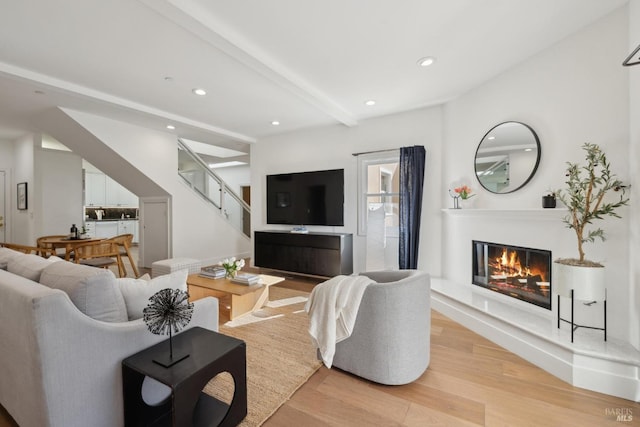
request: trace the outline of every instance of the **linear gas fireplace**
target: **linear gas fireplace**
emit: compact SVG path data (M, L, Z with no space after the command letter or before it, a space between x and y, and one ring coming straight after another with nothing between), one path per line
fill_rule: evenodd
M551 310L551 251L494 243L478 241L473 240L472 245L472 257L473 261L472 280L473 284L540 306Z

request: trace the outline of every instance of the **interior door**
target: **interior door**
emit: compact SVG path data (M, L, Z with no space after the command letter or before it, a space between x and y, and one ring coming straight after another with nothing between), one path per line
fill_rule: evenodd
M170 257L169 246L169 203L168 199L162 198L142 198L140 201L140 236L139 251L140 257L139 263L143 267L150 268L153 262L166 259Z
M4 170L0 170L0 242L6 242L6 235L5 231L6 227L6 206L5 183L5 178L6 174Z

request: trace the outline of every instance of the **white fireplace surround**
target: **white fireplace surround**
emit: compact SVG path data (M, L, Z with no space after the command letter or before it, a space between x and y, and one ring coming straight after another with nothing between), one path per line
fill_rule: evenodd
M552 311L471 284L471 240L507 242L516 245L551 250L553 259L572 256L573 237L560 220L566 213L566 209L513 209L509 210L479 209L458 210L444 209L443 224L447 238L443 245L443 278L432 278L432 308L565 381L575 386L639 402L640 398L640 353L623 337L628 328L620 330L628 314L614 307L624 299L625 291L619 287L608 291L608 335L606 343L602 331L583 328L576 329L573 345L571 341L570 325L564 322L557 328L557 294L552 295ZM587 306L579 303L576 311L577 323L601 328L603 320L602 302ZM617 262L624 264L625 258L606 262L607 267L614 264L608 278L611 284L626 278L618 277L615 269ZM562 297L562 313L568 313L570 301ZM605 247L600 254L612 250Z

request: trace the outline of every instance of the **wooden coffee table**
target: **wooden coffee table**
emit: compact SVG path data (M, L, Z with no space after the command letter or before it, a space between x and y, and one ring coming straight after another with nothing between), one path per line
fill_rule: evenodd
M284 278L260 274L261 283L256 285L249 286L235 283L228 279L223 278L215 279L201 276L198 274L190 274L187 279L188 290L191 302L208 296L212 296L220 299L225 298L230 298L229 319L232 320L238 317L260 309L268 301L269 293L269 287L277 283L284 281Z

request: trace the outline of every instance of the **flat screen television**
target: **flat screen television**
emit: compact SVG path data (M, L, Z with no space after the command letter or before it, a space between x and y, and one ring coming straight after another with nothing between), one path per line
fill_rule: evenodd
M267 224L274 224L344 226L344 170L339 168L334 170L327 170L271 175L267 175Z

